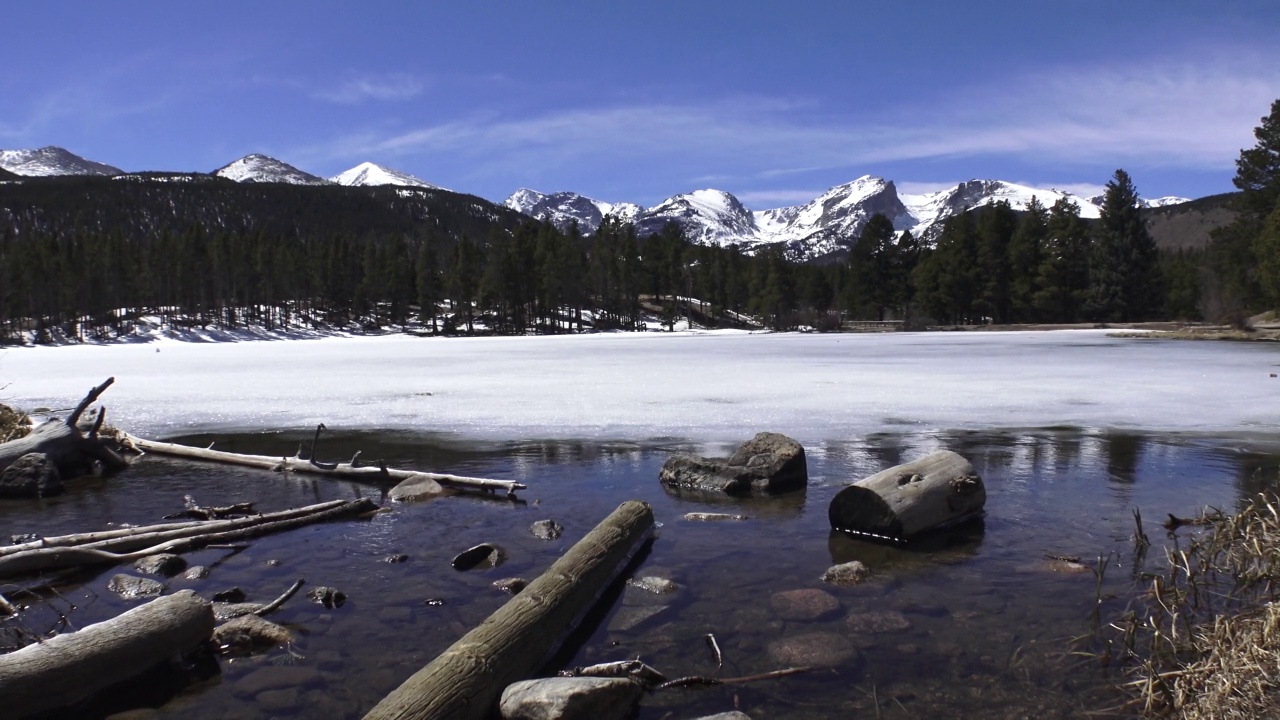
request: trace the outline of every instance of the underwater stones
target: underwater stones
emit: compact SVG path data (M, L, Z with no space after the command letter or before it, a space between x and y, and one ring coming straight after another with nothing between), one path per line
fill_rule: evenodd
M856 585L869 577L870 571L862 562L855 560L830 567L824 573L821 580L826 583L838 586Z
M234 684L234 693L244 696L256 696L265 691L298 687L310 685L321 680L322 676L318 670L312 667L283 665L285 666L265 666L249 673Z
M643 691L640 685L627 678L556 677L521 681L508 686L502 694L499 708L503 720L625 720L633 715Z
M292 642L294 634L286 628L255 615L250 614L235 618L214 629L213 642L225 652L232 654L249 654L261 650Z
M770 598L770 605L779 618L786 620L813 621L833 616L840 612L841 605L835 596L821 589L798 589L775 593Z
M138 577L122 574L117 574L111 578L106 588L125 599L135 599L149 597L155 597L161 595L165 589L165 585L152 579Z
M814 632L781 639L768 644L768 654L776 662L785 666L799 666L832 667L859 659L857 651L849 640L841 635L829 632Z
M619 632L628 632L642 625L667 610L669 606L661 605L640 606L632 605L621 607L611 620L608 626L608 631Z
M551 519L543 519L535 522L531 524L530 529L531 533L537 538L545 540L553 540L559 538L563 534L564 528L558 523Z
M516 577L498 579L491 584L494 588L511 595L517 594L527 586L527 581L522 578Z
M767 494L802 489L807 485L807 465L803 447L797 441L781 434L764 432L743 444L728 458L708 458L686 455L680 455L669 458L660 471L659 479L664 485L714 491L732 495Z
M846 621L847 626L853 633L885 633L906 630L911 627L911 622L902 612L891 611L876 611L850 614Z
M165 577L171 577L180 573L187 568L187 560L177 555L165 553L148 556L135 561L134 568L143 573Z
M307 596L311 601L321 605L328 609L334 609L340 607L345 603L346 597L345 593L335 588L327 586L319 586L312 589L308 592Z

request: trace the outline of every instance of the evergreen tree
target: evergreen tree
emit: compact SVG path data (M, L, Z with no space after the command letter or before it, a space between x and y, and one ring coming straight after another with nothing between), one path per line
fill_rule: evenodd
M1040 268L1044 258L1044 247L1047 237L1048 211L1034 195L1028 204L1008 247L1010 278L1010 319L1015 322L1030 322L1037 319L1035 297L1040 288Z
M896 234L891 221L881 213L876 213L867 222L850 252L847 308L856 317L873 317L877 320L884 320L886 311L897 300L898 292L894 285L900 275L901 264L897 258Z
M1260 218L1270 215L1280 202L1280 98L1272 102L1269 115L1261 119L1261 124L1253 131L1258 143L1252 148L1242 150L1237 161L1237 173L1232 183L1243 192L1236 206L1244 213Z
M1001 200L979 211L977 227L978 237L977 261L980 271L981 294L976 308L979 313L997 323L1005 323L1009 319L1011 303L1011 270L1009 246L1018 225L1018 218L1007 201Z
M1162 303L1162 291L1157 248L1147 229L1146 220L1142 215L1137 191L1128 174L1119 168L1107 185L1097 230L1091 269L1089 308L1092 315L1099 320L1128 322L1148 319L1157 313Z
M1036 283L1038 287L1033 300L1040 321L1069 323L1081 320L1090 280L1090 259L1092 251L1089 229L1079 214L1079 206L1067 199L1062 197L1051 207L1045 230L1046 236L1042 261L1038 270Z

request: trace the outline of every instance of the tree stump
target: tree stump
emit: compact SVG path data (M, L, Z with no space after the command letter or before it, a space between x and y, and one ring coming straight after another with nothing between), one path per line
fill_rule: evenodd
M923 458L879 472L841 490L832 500L829 507L829 517L832 528L900 540L906 540L931 530L941 529L982 515L986 497L984 483L967 460L954 452L944 450L933 453Z

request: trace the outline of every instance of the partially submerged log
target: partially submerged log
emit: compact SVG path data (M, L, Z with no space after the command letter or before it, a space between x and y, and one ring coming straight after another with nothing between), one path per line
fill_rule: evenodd
M181 527L108 538L94 542L65 545L43 546L39 543L65 542L65 537L39 540L19 546L17 551L0 554L0 577L71 567L123 563L159 553L179 553L218 543L228 543L338 518L369 513L377 510L378 506L366 497L351 501L339 500L267 516L201 523L175 523ZM149 530L145 528L132 528L128 530Z
M981 479L967 460L954 452L944 450L936 452L912 462L896 466L875 474L845 488L836 494L829 505L829 519L833 528L897 540L906 540L928 531L944 528L980 516L985 505L986 493Z
M43 454L54 464L61 478L68 479L87 474L94 470L95 465L100 465L104 472L111 473L125 469L129 464L110 447L108 439L99 435L105 416L105 409L99 409L97 416L86 434L78 426L84 413L113 382L115 378L108 378L105 382L90 391L65 421L50 420L38 426L24 437L0 444L0 472L24 456L30 454Z
M376 465L359 464L358 455L348 462L321 463L313 457L305 459L298 454L292 457L277 457L234 453L150 440L119 431L116 435L124 445L140 452L157 454L258 468L281 472L298 472L372 481L433 481L444 488L491 492L503 491L510 496L527 487L521 482L392 469L382 464ZM317 436L323 427L317 428Z
M365 716L366 720L408 720L488 718L494 715L500 695L509 684L525 679L545 665L651 536L654 523L652 509L645 503L633 500L623 504L520 593L386 697Z
M210 604L190 590L184 590L132 609L110 620L88 626L78 631L59 635L0 657L0 705L5 717L20 718L75 704L109 686L144 672L166 659L193 650L211 638L215 622Z

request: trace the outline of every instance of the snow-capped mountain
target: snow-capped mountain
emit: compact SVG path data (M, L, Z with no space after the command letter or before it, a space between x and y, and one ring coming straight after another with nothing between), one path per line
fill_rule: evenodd
M892 181L868 175L832 188L814 200L802 205L755 211L749 210L731 194L717 190L701 190L673 197L631 216L641 236L659 232L669 221L679 224L691 240L706 244L727 245L735 242L748 251L781 244L793 259L815 259L847 248L850 240L857 237L871 216L880 213L891 219L897 230L909 230L918 237L932 239L946 219L984 205L1006 200L1015 210L1025 210L1033 196L1047 209L1063 198L1075 203L1084 218L1098 218L1101 198L1084 198L1062 190L1036 188L998 180L971 180L943 190L922 194L900 194ZM522 189L506 200L505 206L565 228L575 219L585 233L593 232L610 205L568 191L549 195ZM1183 198L1169 197L1143 202L1145 207L1161 207L1187 201Z
M439 186L427 182L410 174L388 168L369 162L365 162L330 178L329 182L345 186L380 186L387 185L433 189L444 189Z
M32 150L0 150L0 167L22 176L95 175L100 176L118 175L124 172L118 168L88 160L59 147L49 146Z
M305 185L321 185L330 184L328 180L304 172L286 163L262 154L250 154L216 170L213 174L238 182L275 183L283 183Z
M575 220L583 234L592 234L598 229L605 216L613 215L627 222L635 221L643 208L632 203L610 203L593 199L571 192L562 192L547 194L522 187L505 200L503 205L521 213L552 224L562 231L567 230Z
M1139 206L1145 208L1157 208L1166 207L1183 203L1190 201L1192 199L1174 196L1167 196L1159 198L1151 199L1143 198L1139 198ZM1089 198L1089 202L1101 208L1104 200L1105 195L1098 195Z

